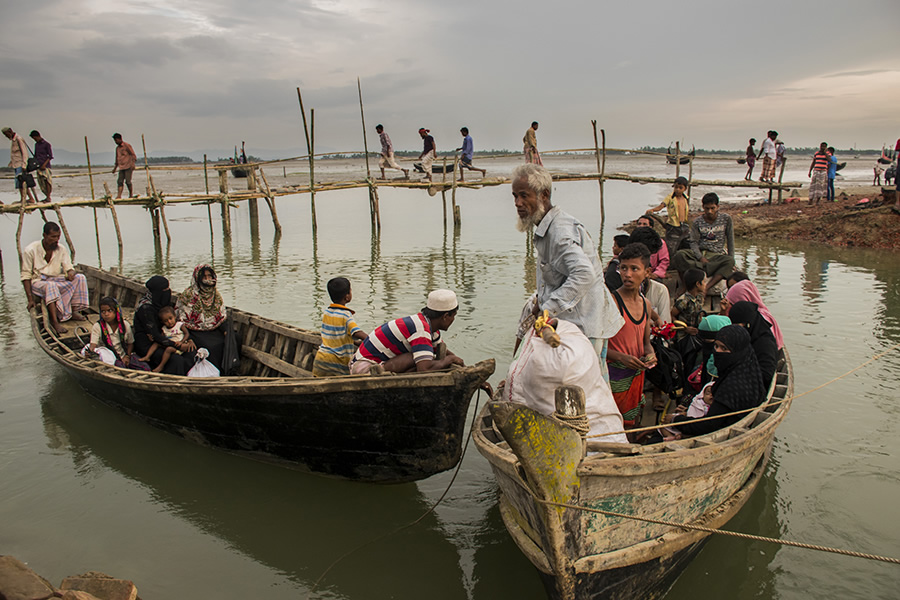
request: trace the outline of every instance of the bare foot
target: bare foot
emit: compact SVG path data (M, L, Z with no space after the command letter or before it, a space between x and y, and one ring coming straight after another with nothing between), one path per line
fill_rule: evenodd
M382 176L383 177L379 177L376 179L382 180L386 180L386 177Z
M68 332L67 328L59 324L54 324L56 325L51 324L52 328L53 328L57 335L62 335Z
M152 369L152 372L157 373L161 373L162 371L162 366L157 366L156 368Z
M78 312L73 312L72 317L71 315L71 320L76 321L85 321L86 319L83 315Z
M402 170L404 174L404 176L407 180L409 177L409 170L407 169L402 169Z

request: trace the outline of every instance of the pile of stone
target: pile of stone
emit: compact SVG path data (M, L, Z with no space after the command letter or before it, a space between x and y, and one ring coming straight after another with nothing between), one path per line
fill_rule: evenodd
M11 556L0 556L0 600L45 600L59 598L66 600L139 600L136 587L131 581L114 578L99 572L90 572L80 575L67 577L63 579L58 588L27 567L24 563Z

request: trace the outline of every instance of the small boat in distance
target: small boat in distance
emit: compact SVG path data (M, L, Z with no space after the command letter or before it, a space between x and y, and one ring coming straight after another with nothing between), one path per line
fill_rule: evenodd
M431 170L433 174L451 173L455 171L454 170L455 165L451 162L446 164L446 169L445 171L445 165L440 164L435 161L432 165L432 169ZM414 162L413 166L416 172L425 173L423 163L419 162Z
M247 164L248 162L247 156L245 152L245 142L242 141L240 155L238 153L237 147L235 145L233 163L236 164ZM251 170L251 167L234 167L230 170L233 176L239 178L244 178L248 177Z
M670 146L667 150L666 160L668 164L676 164L677 161L680 164L688 164L692 159L695 155L695 148L693 147L689 153L685 153L676 155L675 151Z
M320 334L229 307L240 345L241 363L238 376L193 378L118 368L80 355L82 345L74 330L60 337L50 327L45 305L30 313L33 334L42 350L66 370L83 389L101 401L165 431L206 446L307 471L363 482L394 483L414 481L450 469L460 461L470 399L496 368L492 358L470 366L435 372L356 376L312 377L311 366L321 340ZM127 320L146 290L142 283L111 272L80 264L77 269L86 276L90 295L89 321L97 322L99 299L105 296L117 297Z
M894 157L894 151L890 150L886 145L883 145L882 151L882 155L877 159L877 162L883 164L892 164Z
M769 459L776 429L786 416L792 399L793 375L788 354L780 361L766 400L736 423L705 435L647 445L612 443L588 440L561 420L541 415L523 404L493 400L481 411L472 435L476 448L489 462L500 490L500 513L507 530L526 558L535 566L552 600L650 600L662 598L706 541L709 533L658 523L662 521L714 528L722 528L745 504L762 477ZM578 388L556 388L556 414L570 418L577 415ZM493 397L503 398L502 386ZM631 519L628 515L655 521ZM581 415L585 395L581 394Z

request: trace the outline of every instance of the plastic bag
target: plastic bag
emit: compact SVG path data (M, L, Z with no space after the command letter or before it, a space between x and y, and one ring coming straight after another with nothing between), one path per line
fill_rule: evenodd
M584 389L586 405L585 410L590 427L589 435L622 431L623 421L609 387L602 376L597 355L593 345L577 326L570 322L559 320L557 330L561 344L555 348L544 342L532 327L525 338L520 354L509 367L503 400L522 403L542 414L549 415L555 411L555 389L561 385L574 385ZM599 438L601 442L628 443L625 435L620 433Z
M206 359L209 355L209 351L205 348L201 348L197 350L195 358L195 365L188 371L187 376L190 377L218 377L220 374L218 369Z
M80 353L83 357L97 359L105 363L105 364L114 365L117 359L117 358L114 352L106 347L98 346L92 354L89 345L85 345L82 349Z

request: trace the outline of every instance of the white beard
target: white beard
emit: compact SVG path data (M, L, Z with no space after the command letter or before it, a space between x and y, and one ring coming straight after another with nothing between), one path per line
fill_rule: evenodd
M519 232L525 232L538 225L546 214L547 210L540 205L532 214L526 217L517 217L516 228Z

